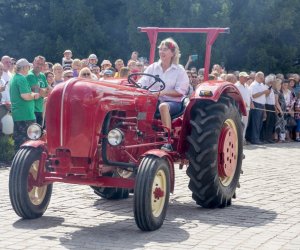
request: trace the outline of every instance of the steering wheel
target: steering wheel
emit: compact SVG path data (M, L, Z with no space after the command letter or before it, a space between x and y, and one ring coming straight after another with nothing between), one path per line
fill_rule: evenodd
M128 81L131 85L132 84L138 88L142 88L148 90L152 87L157 83L161 83L158 90L149 90L152 92L158 92L164 90L166 85L165 83L159 76L150 74L142 73L133 73L128 76ZM142 86L135 80L136 76L146 76L154 78L154 82L152 83L148 86Z

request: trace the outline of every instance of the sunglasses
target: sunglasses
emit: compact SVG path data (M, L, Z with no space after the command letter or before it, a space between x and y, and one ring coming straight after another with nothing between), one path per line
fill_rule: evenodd
M68 75L70 76L65 76L65 78L72 78L74 76L72 75Z
M90 73L83 73L82 76L90 76Z

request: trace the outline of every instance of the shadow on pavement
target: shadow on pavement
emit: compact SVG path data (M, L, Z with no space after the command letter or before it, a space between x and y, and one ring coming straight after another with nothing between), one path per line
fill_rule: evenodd
M61 225L64 221L64 218L51 216L43 216L41 217L36 219L24 220L26 219L21 219L13 223L13 227L20 229L33 229L31 230L46 229L61 226Z
M270 211L256 207L250 206L237 205L233 205L229 207L220 209L206 209L196 205L192 205L183 203L177 203L175 200L169 207L167 215L167 220L171 220L180 219L185 223L194 222L203 223L211 225L219 225L234 226L250 228L251 227L262 226L271 222L277 217L277 213L273 211Z
M182 242L188 239L190 235L186 230L179 228L182 223L172 222L165 223L159 230L148 232L142 232L136 227L134 219L126 219L122 221L113 221L109 223L102 223L97 226L78 226L79 230L71 233L67 233L62 237L59 238L61 245L66 248L73 249L75 245L85 249L128 249L143 248L147 243L151 242L151 244L170 243Z

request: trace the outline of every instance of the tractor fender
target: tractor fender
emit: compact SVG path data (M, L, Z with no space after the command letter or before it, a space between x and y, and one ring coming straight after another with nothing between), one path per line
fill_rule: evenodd
M240 112L243 116L247 115L246 107L244 102L242 96L237 88L234 84L224 81L216 80L208 81L198 85L195 91L190 98L190 101L186 108L183 119L182 129L179 140L178 145L178 153L182 153L186 151L186 146L185 141L187 136L190 129L190 117L192 108L199 102L206 101L218 102L219 98L224 95L231 97L237 104Z
M204 100L210 100L216 102L219 100L220 96L225 94L232 98L234 100L235 100L242 115L247 115L246 107L241 94L238 89L234 84L224 81L207 81L209 82L205 82L197 87L194 94L191 99L195 99L195 101Z
M42 148L44 152L45 150L47 153L47 149L46 142L41 140L29 140L22 144L20 148L28 147L35 148Z
M171 186L170 190L172 194L174 192L175 180L174 162L173 159L166 151L158 149L152 149L148 151L147 151L143 154L141 158L147 155L151 155L156 156L160 158L164 158L168 161L170 173L170 178Z

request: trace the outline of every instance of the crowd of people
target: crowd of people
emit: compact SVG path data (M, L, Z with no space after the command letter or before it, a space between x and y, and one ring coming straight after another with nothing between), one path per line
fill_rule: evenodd
M72 50L64 51L61 63L55 63L47 62L44 56L36 56L31 64L24 58L17 60L8 56L2 56L0 64L0 95L1 100L0 113L0 121L11 109L14 128L15 151L26 139L26 131L29 124L36 122L43 126L44 97L45 99L55 86L74 77L84 78L94 80L107 80L117 78L126 78L130 73L157 71L162 69L163 74L173 67L179 73L185 85L188 81L187 88L178 86L174 83L172 89L168 88L165 99L174 99L192 95L196 87L204 81L204 68L198 69L190 65L195 61L195 56L190 56L185 66L178 66L179 54L178 45L172 40L166 40L159 48L160 61L156 64L149 66L147 60L139 57L138 52L133 51L126 65L122 59L118 59L112 64L109 60L105 59L100 62L95 54L91 54L85 59L73 59ZM263 72L226 72L224 68L215 63L209 76L209 80L222 80L232 83L239 89L247 109L247 116L241 117L244 125L244 143L258 144L295 141L300 142L300 78L298 74L289 74L285 76L281 74L270 74L265 77ZM177 105L161 104L159 108L164 125L170 128L169 111L178 109Z

